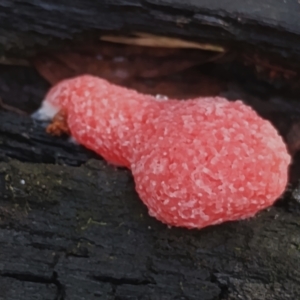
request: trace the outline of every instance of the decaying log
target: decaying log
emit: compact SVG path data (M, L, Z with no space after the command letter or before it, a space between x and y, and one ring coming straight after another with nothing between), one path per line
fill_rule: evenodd
M174 299L215 300L279 300L300 298L299 277L300 246L299 231L300 227L299 206L289 194L270 209L249 220L228 223L199 230L188 230L168 227L148 216L147 210L135 192L133 178L128 170L110 166L98 156L80 146L70 143L67 138L56 138L46 134L44 125L32 121L28 116L0 110L0 300L54 299L59 300L96 299L121 300L125 299L164 300ZM5 0L0 2L0 43L4 55L21 59L30 57L41 49L57 48L67 40L97 39L103 34L125 34L137 30L172 37L189 39L195 42L246 51L251 48L279 55L290 66L300 61L300 28L298 20L300 5L297 1L257 0L244 1L188 0L122 0L108 1L78 0L70 1L30 0L11 1ZM0 95L3 101L29 113L36 109L49 85L28 67L0 66ZM273 97L274 101L264 102L280 113L299 115L299 109L284 106ZM285 119L276 124L283 132L287 131ZM270 100L269 90L263 90L263 98ZM299 179L299 171L294 171L295 175Z
M235 45L239 47L246 47L252 45L269 51L271 50L284 56L300 56L300 26L298 20L300 9L299 1L289 0L284 1L270 0L263 1L253 0L243 2L235 0L224 1L212 0L190 0L186 1L174 0L116 0L112 1L74 0L55 1L45 0L27 0L15 1L5 0L0 3L1 12L0 19L0 43L4 50L12 53L16 51L22 55L37 46L47 45L52 46L62 39L71 39L79 36L86 37L93 32L98 36L100 31L134 32L143 31L168 36L174 36L196 40L202 40L212 43L226 46Z
M0 215L0 299L198 299L296 299L300 296L299 279L299 217L296 211L288 211L285 205L278 205L250 220L224 224L199 231L169 228L149 217L146 209L135 193L133 180L129 171L115 168L96 158L91 158L87 150L71 147L68 141L59 141L49 136L27 117L14 118L10 113L0 113L0 129L1 153L8 156L0 162ZM57 159L57 153L63 153L70 156L66 163L78 158L77 166L51 164ZM49 160L47 164L36 163L46 150ZM10 142L11 138L19 143L19 147ZM27 153L17 152L16 148L25 149ZM40 149L40 155L34 149ZM17 159L8 159L12 155Z
M20 116L7 112L0 112L0 145L1 153L0 174L0 299L205 299L296 299L300 296L299 281L299 215L294 208L289 210L288 201L278 205L250 220L224 224L199 231L170 228L149 217L146 209L135 193L133 179L129 171L108 165L98 157L83 148L70 143L67 139L55 138L46 134L43 126L34 122L27 116Z

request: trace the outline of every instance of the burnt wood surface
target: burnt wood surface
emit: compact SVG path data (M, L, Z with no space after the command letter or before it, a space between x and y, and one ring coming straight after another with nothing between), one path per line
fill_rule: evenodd
M55 46L60 40L71 39L77 36L87 37L87 33L103 31L142 31L208 41L221 44L247 48L250 45L279 53L283 56L300 58L300 27L299 23L300 3L296 0L249 0L245 1L231 0L222 1L214 0L116 0L112 1L76 0L63 0L59 1L41 0L1 0L0 5L0 44L4 52L16 52L24 56L30 49L40 46Z
M45 133L43 127L33 122L26 116L18 116L11 113L0 112L0 147L1 151L0 178L0 299L73 299L187 299L204 300L227 299L296 299L300 298L299 275L300 244L299 233L299 211L280 204L250 220L228 223L200 230L190 230L170 228L149 217L146 209L135 192L133 179L129 171L111 166L84 149L71 144L66 140L51 137Z
M157 300L162 299L223 300L227 299L272 300L296 299L300 298L299 275L300 248L299 229L299 205L289 197L250 220L228 223L199 230L188 230L168 227L148 216L147 210L135 192L133 178L128 170L110 166L99 157L82 147L70 143L67 138L55 138L46 134L43 124L32 121L29 115L21 115L1 110L0 116L0 300L13 300L52 299L58 300L97 299L142 299ZM37 107L48 87L47 83L29 68L11 67L0 67L0 95L4 102L13 103L16 107L30 110Z

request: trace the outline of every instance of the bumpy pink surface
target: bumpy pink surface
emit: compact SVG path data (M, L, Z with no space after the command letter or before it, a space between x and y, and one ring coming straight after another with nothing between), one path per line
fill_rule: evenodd
M82 76L77 78L63 81L50 91L45 100L67 112L68 124L72 134L78 142L95 151L111 163L131 168L136 184L136 189L141 199L147 205L150 214L166 224L191 228L201 228L226 221L246 218L271 205L283 192L286 186L290 161L284 142L273 126L240 101L230 102L222 98L201 98L185 101L171 100L161 101L152 96L142 95L134 91L113 85L104 80L90 76Z

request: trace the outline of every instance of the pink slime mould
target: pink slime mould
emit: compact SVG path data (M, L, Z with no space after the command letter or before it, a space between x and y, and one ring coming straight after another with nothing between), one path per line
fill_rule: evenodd
M284 192L288 178L288 169L291 159L284 142L270 122L261 118L254 110L239 101L231 102L219 97L201 98L183 101L159 99L149 95L142 95L135 91L114 85L100 78L85 75L72 79L64 80L52 88L46 96L40 109L34 116L51 119L59 112L64 113L69 130L76 141L99 154L112 164L130 168L134 177L137 193L149 210L149 214L168 225L190 228L201 228L231 220L244 219L253 216L259 211L270 206Z

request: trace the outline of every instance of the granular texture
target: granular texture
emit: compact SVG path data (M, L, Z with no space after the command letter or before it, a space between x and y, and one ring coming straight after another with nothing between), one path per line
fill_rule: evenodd
M201 98L183 101L167 99L140 94L135 91L113 85L104 80L87 75L61 82L48 93L40 111L51 117L60 110L65 113L71 134L79 143L96 152L113 164L130 168L133 174L138 194L149 210L150 215L169 225L191 228L200 228L230 220L244 219L254 215L259 211L271 205L284 192L288 178L288 168L291 159L283 141L269 121L264 120L254 111L240 101L230 102L222 98Z

